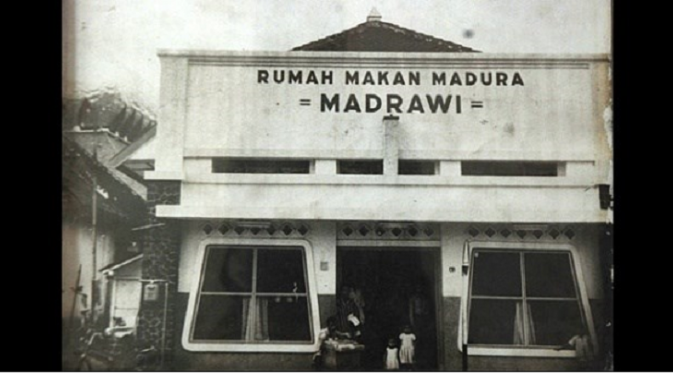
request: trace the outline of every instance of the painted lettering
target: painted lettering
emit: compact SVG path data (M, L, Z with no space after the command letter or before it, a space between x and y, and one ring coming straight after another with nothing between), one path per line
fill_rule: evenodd
M267 70L258 70L258 83L268 83L268 80L269 74Z
M387 85L389 84L388 79L388 72L378 72L378 83L379 85L383 85L383 84Z
M454 73L451 78L450 85L462 85L462 80L461 82L460 76L458 73Z
M311 83L314 84L318 84L318 81L314 71L309 71L306 82L307 84Z
M496 75L496 85L500 86L501 85L506 86L507 84L507 74L502 72L497 72Z
M371 72L366 72L362 83L364 85L369 84L371 85L375 85L375 82Z
M321 77L322 79L322 84L332 84L333 82L332 77L333 79L333 74L331 70L329 71L322 71Z
M483 73L483 72L479 75L481 75L481 81L483 85L488 86L491 84L492 80L492 75L489 71L489 73Z
M358 113L361 112L360 106L356 98L355 94L350 94L346 103L346 105L344 109L344 112L354 111Z
M334 111L338 113L339 111L339 94L335 94L330 100L325 94L321 94L320 108L321 112L330 111L334 108Z
M433 72L432 75L432 84L435 85L446 85L446 75L445 73L441 73L439 74L435 72Z
M386 96L387 100L387 113L391 113L393 109L398 113L402 113L402 111L399 106L401 106L403 101L401 97L398 95L394 94L390 94Z
M431 112L435 114L439 108L443 113L447 113L450 107L452 97L451 95L447 95L444 101L441 95L436 95L433 101L432 95L426 95L427 102Z
M405 85L405 83L403 75L399 72L398 71L395 75L393 82L393 85Z
M346 76L345 83L346 85L351 84L355 84L355 85L359 84L359 73L360 72L356 71L352 73L350 71L346 71Z
M418 95L413 95L408 109L406 113L412 113L413 111L417 111L421 113L424 113L424 109L420 98Z
M377 95L373 94L366 94L365 97L365 109L367 113L371 113L376 112L381 108L382 102L380 98ZM375 105L371 105L373 101Z
M466 86L470 86L475 85L475 84L477 81L477 76L473 73L467 72L465 75L466 79L465 80Z
M288 76L288 84L291 84L296 83L301 84L302 82L302 71L294 71L290 70Z

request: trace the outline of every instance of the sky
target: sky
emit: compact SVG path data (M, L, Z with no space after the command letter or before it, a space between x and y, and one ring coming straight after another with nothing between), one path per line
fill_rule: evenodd
M78 97L106 89L116 89L127 99L155 114L158 106L160 66L157 49L265 50L284 51L350 28L365 21L372 8L377 8L384 21L489 53L611 53L611 0L294 0L63 0L63 93L65 97Z

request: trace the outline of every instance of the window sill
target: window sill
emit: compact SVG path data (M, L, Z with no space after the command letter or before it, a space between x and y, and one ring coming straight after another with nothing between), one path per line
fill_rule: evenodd
M290 343L259 344L247 343L222 343L218 342L208 343L192 343L183 341L183 348L188 351L199 352L230 352L253 353L313 353L317 351L319 347L315 344L311 342L290 344Z
M533 357L556 358L575 358L576 356L575 351L571 350L556 350L549 348L518 348L496 347L484 347L470 346L468 349L468 356L489 356L494 357L498 356L509 357Z

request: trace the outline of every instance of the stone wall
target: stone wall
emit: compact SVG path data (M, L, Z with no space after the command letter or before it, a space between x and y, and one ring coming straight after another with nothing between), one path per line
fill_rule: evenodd
M153 346L159 350L164 346L164 360L165 364L161 369L169 369L172 363L173 347L175 343L175 310L178 275L180 237L179 222L167 219L156 218L156 205L178 205L180 201L180 193L181 185L179 181L148 181L148 209L147 228L142 236L142 244L144 256L142 266L142 276L144 280L158 280L159 298L154 301L142 300L138 323L138 338L141 343L141 347ZM164 286L168 286L167 299L164 298L165 290ZM164 335L164 316L166 322ZM164 303L167 307L164 312Z

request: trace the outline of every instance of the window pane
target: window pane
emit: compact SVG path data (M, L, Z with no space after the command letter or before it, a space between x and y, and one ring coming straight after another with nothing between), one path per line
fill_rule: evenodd
M524 256L526 283L526 294L530 297L567 297L572 298L576 297L575 292L575 288L571 270L570 255L567 253L526 253Z
M529 301L532 315L536 338L533 344L542 345L562 345L568 342L574 334L586 333L582 327L579 304L574 301Z
M309 312L307 298L303 296L290 296L288 297L260 297L263 303L265 300L268 304L268 336L271 341L311 341Z
M509 345L514 344L515 338L515 325L519 326L515 319L517 315L516 308L517 301L511 300L495 300L473 299L471 303L469 326L469 343L476 344L500 344Z
M521 296L521 284L520 257L518 253L500 253L477 251L474 254L473 266L472 295Z
M252 292L252 266L253 250L249 249L237 249L209 248L207 258L207 262L202 291L213 292Z
M297 293L306 293L305 284L303 262L303 252L300 250L283 250L259 249L257 261L257 292L267 292L290 293L294 292L295 287Z
M202 295L198 307L194 329L193 339L198 340L243 340L244 304L248 302L249 297L213 295Z

